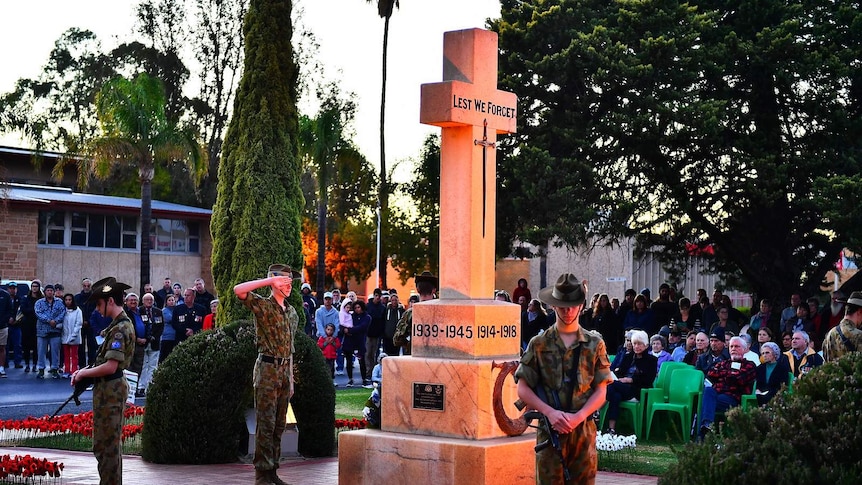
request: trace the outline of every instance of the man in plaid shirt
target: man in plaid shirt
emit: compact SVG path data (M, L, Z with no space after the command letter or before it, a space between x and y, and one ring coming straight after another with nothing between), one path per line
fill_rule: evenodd
M707 372L707 379L711 386L705 388L703 394L701 437L708 432L715 416L716 411L723 412L733 407L740 405L742 395L751 393L756 377L756 364L744 358L744 356L748 349L745 340L737 336L730 339L729 349L731 358L717 363Z

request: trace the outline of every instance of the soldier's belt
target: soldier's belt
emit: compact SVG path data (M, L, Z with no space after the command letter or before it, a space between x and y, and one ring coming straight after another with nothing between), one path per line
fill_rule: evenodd
M259 354L259 358L262 362L267 363L279 365L283 365L288 362L288 358L281 358L263 354Z
M94 378L94 382L99 383L104 382L108 382L114 380L118 378L123 377L123 372L122 370L118 370L113 373L113 374L106 376L98 377Z

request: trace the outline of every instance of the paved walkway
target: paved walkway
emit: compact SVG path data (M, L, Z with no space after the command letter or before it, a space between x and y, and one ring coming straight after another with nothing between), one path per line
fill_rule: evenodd
M123 485L155 485L159 484L192 485L249 484L254 482L254 472L251 464L194 465L162 465L147 463L137 456L124 456L123 463ZM0 455L22 455L27 454L63 463L62 485L93 485L99 483L95 459L91 453L56 450L0 447ZM298 485L338 485L338 459L333 457L317 459L286 459L282 463L278 473L281 478L291 484ZM658 483L656 477L599 472L596 483L602 485L650 485Z

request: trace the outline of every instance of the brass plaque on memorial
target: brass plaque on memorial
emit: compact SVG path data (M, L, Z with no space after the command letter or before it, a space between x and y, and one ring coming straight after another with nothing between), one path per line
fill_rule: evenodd
M413 409L417 409L433 411L444 411L444 405L445 387L441 384L423 383L413 382Z

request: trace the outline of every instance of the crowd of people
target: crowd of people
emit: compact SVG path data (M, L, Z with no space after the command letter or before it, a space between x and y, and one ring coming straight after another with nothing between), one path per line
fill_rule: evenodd
M822 307L816 295L806 298L799 292L793 294L786 307L765 298L747 316L733 306L729 297L716 289L710 301L704 288L697 290L694 304L687 298L678 296L670 284L661 284L657 300L652 300L648 287L639 293L632 289L625 290L622 301L605 294L594 294L579 316L580 328L599 332L610 354L616 356L610 366L616 378L607 388L607 432L614 433L620 402L639 398L642 389L651 387L663 364L667 362L684 362L703 372L706 386L703 397L702 433L710 432L715 414L740 404L742 396L756 391L757 403L764 406L790 380L804 375L823 363L862 346L862 293L853 293L849 298L840 291L832 292L830 302ZM515 291L519 295L516 302L522 305L522 344L525 349L532 338L555 325L556 313L546 311L539 300L532 299L526 280L521 279Z
M0 288L0 321L5 324L0 330L0 378L6 377L8 370L34 374L36 379L55 378L69 378L75 371L95 363L99 346L111 321L109 317L98 313L95 302L91 301L93 282L90 278L82 278L78 293L66 292L63 284L44 284L39 280L30 281L30 291L20 296L17 282L11 282ZM129 370L140 375L136 394L141 397L145 394L157 365L167 357L176 345L195 333L214 326L219 302L206 288L203 278L196 279L192 285L186 288L166 277L161 288L155 291L150 283L141 288L141 296L131 290L123 295L123 308L135 327L135 351Z
M301 289L304 310L306 314L306 333L317 341L329 368L335 385L335 376L346 374L348 378L347 387L358 385L371 389L375 370L381 359L387 355L410 354L409 340L398 342L396 332L399 322L403 320L411 304L420 300L421 295L415 294L408 298L407 307L401 302L397 290L393 288L388 290L376 288L366 302L349 290L343 297L338 287L324 293L322 304L312 295L311 286L303 282ZM355 366L359 366L359 376L355 374Z

